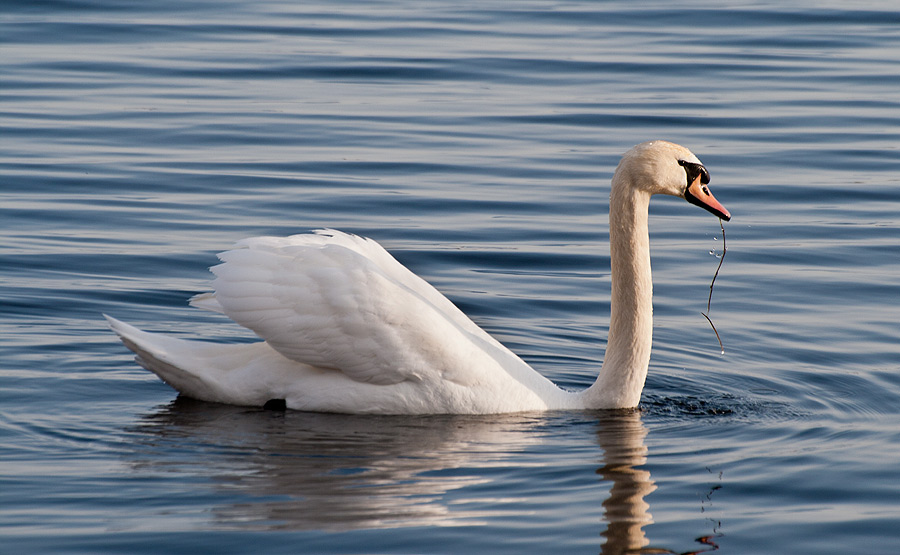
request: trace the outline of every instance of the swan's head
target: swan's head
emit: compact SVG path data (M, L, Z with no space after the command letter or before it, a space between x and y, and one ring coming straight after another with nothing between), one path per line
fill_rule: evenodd
M730 220L730 213L711 193L708 186L710 179L708 171L694 154L685 147L666 141L657 140L639 144L624 154L616 170L614 181L624 181L634 188L644 190L651 194L665 194L682 198L695 205L705 209L711 213L726 221Z

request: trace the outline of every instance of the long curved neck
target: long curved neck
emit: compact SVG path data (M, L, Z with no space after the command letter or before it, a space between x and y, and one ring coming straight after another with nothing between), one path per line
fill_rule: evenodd
M652 285L649 244L648 213L650 196L647 192L630 187L628 183L620 183L618 172L613 180L610 198L610 219L611 299L609 336L604 362L596 382L583 393L586 408L626 408L638 405L648 370L652 339Z

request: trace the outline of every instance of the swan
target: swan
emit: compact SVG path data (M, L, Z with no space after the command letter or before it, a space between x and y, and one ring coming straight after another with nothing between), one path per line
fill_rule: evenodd
M145 332L106 315L112 329L136 356L135 361L184 395L200 400L246 406L275 406L305 411L368 414L484 414L551 410L632 408L638 405L648 369L652 335L652 289L647 212L651 195L664 194L683 198L728 222L731 214L708 191L709 173L696 156L681 145L659 140L639 144L623 155L612 178L610 200L611 313L606 354L596 382L581 392L568 392L555 385L478 326L432 286L402 265L375 241L329 229L287 237L257 237L245 239L218 256L222 263L212 268L214 292L192 297L192 306L220 313L255 332L263 341L247 344L221 344L181 339Z

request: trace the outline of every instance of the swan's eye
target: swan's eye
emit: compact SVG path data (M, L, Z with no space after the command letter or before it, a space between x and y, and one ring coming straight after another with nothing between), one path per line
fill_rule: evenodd
M710 180L709 174L706 168L701 164L691 162L679 159L678 164L684 167L687 175L687 183L689 187L698 177L700 177L701 184L708 184Z

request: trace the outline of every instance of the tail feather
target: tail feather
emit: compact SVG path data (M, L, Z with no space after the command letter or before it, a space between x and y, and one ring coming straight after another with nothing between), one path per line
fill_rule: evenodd
M143 331L109 316L104 315L112 329L126 346L135 353L135 362L157 375L166 383L186 396L207 401L252 406L262 406L270 397L254 374L276 353L264 342L225 345L221 344L186 340Z
M143 367L159 376L163 381L179 391L195 398L204 398L203 392L209 389L209 386L199 373L184 368L185 362L198 357L185 357L189 350L187 341L162 335L145 332L109 316L104 315L112 329L126 346L135 353L135 361ZM178 365L173 362L177 357ZM175 357L175 352L182 356Z

